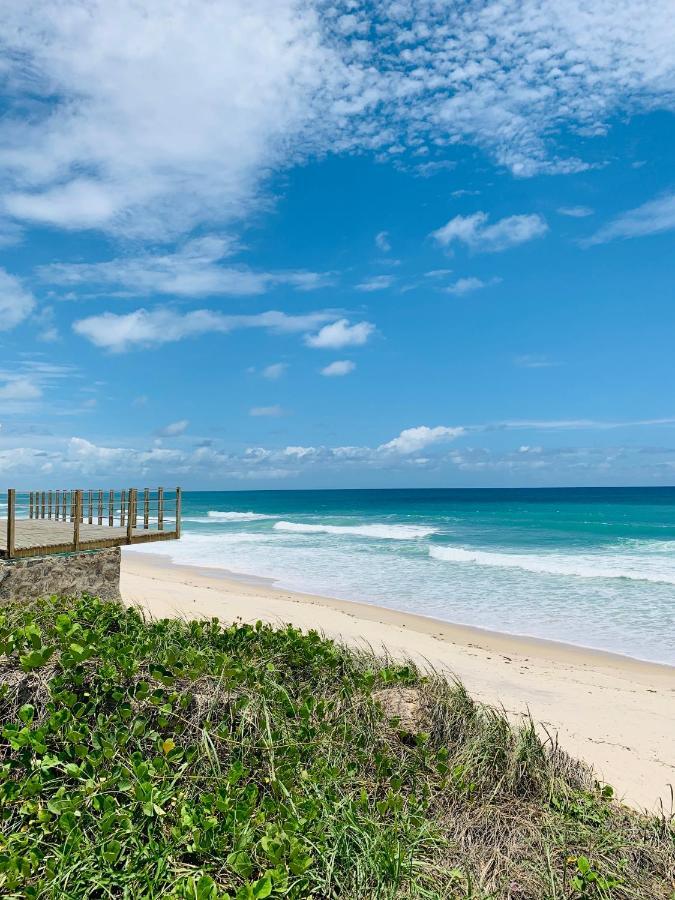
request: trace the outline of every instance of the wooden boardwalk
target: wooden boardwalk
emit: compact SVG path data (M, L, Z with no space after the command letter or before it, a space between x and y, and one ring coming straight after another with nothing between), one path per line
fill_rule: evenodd
M12 557L22 557L73 551L73 524L69 522L60 522L40 520L15 520L15 550ZM131 541L129 541L126 527L80 523L79 550L86 550L157 541L174 540L178 537L174 531L146 530L138 527L131 529ZM3 518L0 522L0 558L5 556L7 529L7 520Z
M111 491L30 492L23 503L14 490L7 492L7 518L0 519L0 558L20 558L61 553L69 553L127 545L179 539L181 522L181 490L177 488L173 499L165 498L164 488L160 488L156 493L146 489L141 493L134 489L119 492Z

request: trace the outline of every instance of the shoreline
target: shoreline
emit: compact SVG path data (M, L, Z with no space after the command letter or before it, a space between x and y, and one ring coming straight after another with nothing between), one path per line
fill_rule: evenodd
M272 577L251 575L222 568L176 562L167 554L130 548L124 552L148 559L154 566L171 570L184 570L221 581L225 584L238 584L267 589L275 593L296 598L300 601L342 611L347 614L356 612L359 618L377 621L385 614L388 621L397 623L404 627L414 625L414 630L460 643L483 642L495 649L512 650L516 647L525 652L548 659L583 662L594 661L624 668L655 668L671 674L675 682L675 665L585 645L515 632L501 631L486 627L451 621L420 613L388 607L375 602L342 598L285 587Z
M669 724L675 721L675 667L566 643L490 631L356 601L334 599L273 587L270 579L243 577L222 570L176 564L166 555L129 551L122 553L122 595L126 603L138 604L153 616L217 616L224 621L290 623L306 630L312 628L353 646L367 646L436 670L448 676L460 678L475 697L486 704L502 706L514 719L529 714L549 732L558 734L562 748L592 764L600 780L606 780L628 804L653 810L661 800L667 811L672 803L668 784L675 784L675 734Z

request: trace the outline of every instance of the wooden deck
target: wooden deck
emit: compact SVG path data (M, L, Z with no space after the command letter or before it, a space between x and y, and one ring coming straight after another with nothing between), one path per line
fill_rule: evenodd
M73 523L42 519L25 520L17 519L15 525L15 547L13 558L73 551ZM87 550L157 541L175 540L178 536L172 525L171 530L146 529L137 527L131 530L131 540L125 527L81 523L79 531L79 550ZM0 559L6 556L7 519L0 519Z
M100 490L36 491L20 493L13 489L7 491L5 504L0 496L0 507L7 510L6 518L0 520L0 559L8 559L83 551L144 543L179 539L181 528L181 488L168 493L161 487L155 490L146 488L141 492L134 488L127 490Z

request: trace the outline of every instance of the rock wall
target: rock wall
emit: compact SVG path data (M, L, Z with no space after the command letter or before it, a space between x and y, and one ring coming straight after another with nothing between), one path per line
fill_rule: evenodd
M88 594L104 599L120 599L120 547L114 548L12 560L0 560L0 604L7 599L31 599L54 595L73 596Z

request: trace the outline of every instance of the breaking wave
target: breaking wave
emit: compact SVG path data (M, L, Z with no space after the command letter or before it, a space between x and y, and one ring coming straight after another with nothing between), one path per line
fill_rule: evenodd
M429 548L429 556L439 560L456 563L468 563L481 566L515 569L541 574L573 576L584 578L621 579L668 584L675 584L675 569L671 566L665 570L655 567L652 560L644 560L644 569L642 560L636 559L633 566L625 564L625 558L620 562L614 557L565 556L557 555L543 556L520 554L512 554L441 546Z
M187 517L183 520L195 523L209 523L244 522L275 519L279 516L250 512L224 511L210 510L206 516L196 517Z
M343 526L323 524L309 524L281 521L275 523L274 529L279 531L296 533L313 534L321 533L342 536L356 536L380 539L403 540L410 540L419 539L437 533L437 529L431 527L407 525L392 525L381 523L347 526Z

